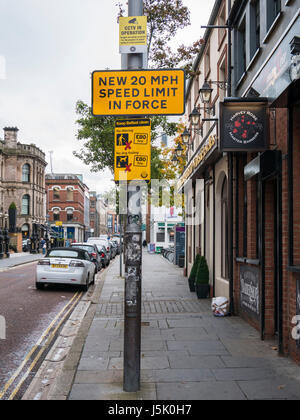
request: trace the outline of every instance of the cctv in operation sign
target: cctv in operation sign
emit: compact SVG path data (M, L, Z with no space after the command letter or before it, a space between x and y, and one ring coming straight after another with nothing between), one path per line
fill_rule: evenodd
M181 115L185 113L185 74L184 70L178 69L170 70L138 70L104 71L95 71L92 75L92 112L94 116L116 116L159 115Z

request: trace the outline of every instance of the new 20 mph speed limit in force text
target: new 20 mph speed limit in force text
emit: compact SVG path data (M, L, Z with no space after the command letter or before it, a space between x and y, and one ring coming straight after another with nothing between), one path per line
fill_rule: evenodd
M103 71L94 71L92 77L92 113L96 116L158 115L182 115L185 111L185 74L184 70L170 69L172 70L145 70Z

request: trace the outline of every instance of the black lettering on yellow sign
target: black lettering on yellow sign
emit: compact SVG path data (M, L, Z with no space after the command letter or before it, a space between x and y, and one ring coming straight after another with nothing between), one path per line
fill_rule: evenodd
M138 134L140 133L135 133L134 142L134 144L147 145L148 143L148 135L144 133Z
M145 156L139 155L134 157L134 166L141 167L147 167L148 160L148 156Z
M144 114L152 115L156 114L173 115L180 115L184 113L185 78L182 70L143 70L139 71L106 71L93 73L93 115L140 115Z

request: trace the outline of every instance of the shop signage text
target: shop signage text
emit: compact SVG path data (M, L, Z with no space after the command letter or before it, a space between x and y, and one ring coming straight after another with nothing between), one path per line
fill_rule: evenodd
M184 184L207 156L208 154L217 143L217 136L215 135L211 135L206 142L202 147L199 152L192 161L180 179L178 185L178 190L181 189Z
M260 276L260 272L259 268L246 265L240 265L240 305L243 310L255 317L258 318L260 314L260 284L259 280Z

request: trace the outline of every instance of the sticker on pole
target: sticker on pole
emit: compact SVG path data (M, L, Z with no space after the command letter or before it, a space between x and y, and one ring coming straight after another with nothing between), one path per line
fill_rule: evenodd
M181 115L185 113L185 72L181 69L163 70L130 70L108 71L95 71L92 75L92 112L94 116L134 116L139 115L143 116L147 115Z
M114 163L115 181L122 181L145 180L147 181L151 179L151 123L150 119L134 119L130 120L118 120L115 124L115 156Z
M119 39L120 53L130 54L133 53L147 53L147 16L138 16L134 17L119 17Z

